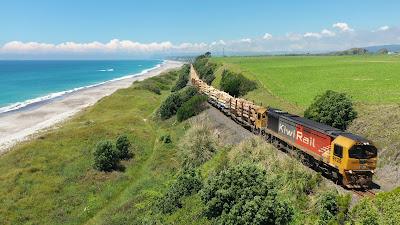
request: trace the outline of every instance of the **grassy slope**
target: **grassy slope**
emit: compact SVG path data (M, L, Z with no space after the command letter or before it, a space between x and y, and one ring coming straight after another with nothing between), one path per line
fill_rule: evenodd
M135 210L142 207L131 202L135 199L159 194L177 163L173 159L175 149L174 144L164 145L158 144L158 139L161 134L170 133L174 141L178 139L183 131L184 124L172 125L168 121L160 123L152 119L154 112L161 101L165 98L169 91L163 91L161 96L148 91L134 88L136 84L131 88L120 90L79 114L74 119L61 125L61 128L44 133L37 139L19 145L14 149L0 158L0 220L4 224L57 224L64 223L68 224L97 223L106 219L118 220L122 217L130 217L136 215L131 213L112 213L110 218L109 213L116 209L129 205L128 210ZM126 168L125 172L102 173L92 169L93 158L92 153L94 145L100 140L106 138L113 139L121 133L127 133L136 147L134 159L128 162L123 162ZM145 193L140 191L146 189Z
M225 68L242 73L249 78L255 80L259 83L259 89L249 93L245 97L272 107L277 107L301 115L306 107L310 104L315 96L329 89L348 93L356 103L356 108L359 113L358 119L350 126L349 130L362 135L374 141L380 150L380 157L378 175L379 181L386 191L400 185L399 165L400 161L400 126L398 122L400 115L400 73L400 56L326 56L321 57L313 56L277 56L275 57L241 57L213 58L212 60L222 65L213 84L218 87L221 70Z

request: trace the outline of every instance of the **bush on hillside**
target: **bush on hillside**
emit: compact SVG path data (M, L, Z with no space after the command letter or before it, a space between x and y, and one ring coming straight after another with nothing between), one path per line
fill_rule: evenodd
M344 130L345 130L350 123L357 117L357 113L353 107L353 104L350 98L344 93L339 93L334 91L328 90L322 96L317 96L312 104L305 110L304 115L306 118L322 123Z
M178 109L177 114L177 120L180 122L185 120L196 115L197 115L205 109L207 108L206 102L207 100L207 96L201 95L196 95L198 96L194 96L186 102Z
M293 214L293 210L287 203L282 201L277 198L277 193L272 183L267 181L266 171L262 168L253 164L244 164L234 166L222 171L216 175L209 177L206 181L203 188L200 192L201 198L205 205L205 215L209 218L216 218L218 224L287 224L292 220Z
M164 120L168 119L177 113L177 111L181 106L184 103L197 94L197 89L194 87L187 87L177 92L171 93L167 98L161 105L159 109L160 118Z
M145 83L141 85L142 89L151 91L152 92L156 94L161 95L161 90L156 84L148 82L149 83Z
M400 187L398 187L392 191L377 194L374 198L365 198L361 200L356 206L354 206L351 212L351 216L352 224L364 224L368 225L387 224L397 224L400 220Z
M121 135L117 137L116 142L116 149L120 159L128 159L132 157L132 153L130 151L131 144L127 136L125 135Z
M211 84L211 83L215 78L214 71L215 73L216 65L213 63L209 62L209 58L211 57L211 53L209 52L208 52L203 55L196 57L195 61L193 64L193 65L197 72L199 76L199 78L206 82L207 84Z
M242 96L253 90L257 88L257 84L255 82L248 79L241 74L234 73L227 70L224 70L222 74L220 85L221 89L222 90L229 93L230 95L235 96Z
M97 144L94 154L94 165L95 169L102 171L106 171L108 172L113 170L116 169L119 163L119 156L112 142L110 141L102 141Z
M171 143L172 141L171 136L168 134L164 135L163 134L160 138L160 142L161 141L165 144Z
M201 177L198 173L193 170L185 170L179 174L176 181L170 186L165 194L161 197L157 203L157 208L163 213L172 213L177 209L183 207L181 202L183 197L191 195L197 193L202 187L202 181Z
M183 138L179 147L181 151L181 162L183 168L192 168L197 167L201 165L212 158L217 150L216 139L212 133L212 129L208 123L196 123L188 130Z
M330 191L328 192L324 192L319 198L317 203L319 211L319 219L318 224L334 224L338 221L340 224L344 224L348 219L348 211L351 199L351 195L340 195L335 191Z
M175 86L172 87L171 92L179 91L180 90L186 86L189 80L190 70L190 66L187 64L185 64L179 72L179 76L177 81L176 82Z
M259 164L266 169L267 173L273 175L269 179L282 189L286 194L295 196L296 198L307 195L313 192L318 187L322 180L321 175L315 173L304 167L304 165L295 158L282 154L275 149L261 138L257 137L243 141L230 150L228 157L231 165L236 165L246 163Z

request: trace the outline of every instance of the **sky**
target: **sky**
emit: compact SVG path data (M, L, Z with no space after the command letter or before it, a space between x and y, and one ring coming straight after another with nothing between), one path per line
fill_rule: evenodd
M139 58L185 54L194 54L206 51L211 51L220 54L223 48L226 53L246 53L253 54L273 52L320 52L375 45L400 43L400 1L346 0L328 1L318 0L279 0L273 1L249 0L245 1L237 0L185 0L157 1L151 0L139 1L117 0L81 0L37 0L33 1L11 0L0 0L0 59L51 58Z

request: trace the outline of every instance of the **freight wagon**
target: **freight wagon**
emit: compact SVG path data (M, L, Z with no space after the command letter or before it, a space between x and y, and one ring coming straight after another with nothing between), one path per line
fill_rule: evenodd
M191 83L199 89L199 92L208 96L208 102L228 116L232 118L237 123L250 130L255 134L259 135L279 149L289 152L298 154L302 162L314 169L323 173L344 186L348 188L368 188L372 182L372 178L377 162L377 150L373 143L362 137L336 128L276 109L259 106L248 100L233 97L226 93L208 85L198 77L192 65L191 70Z

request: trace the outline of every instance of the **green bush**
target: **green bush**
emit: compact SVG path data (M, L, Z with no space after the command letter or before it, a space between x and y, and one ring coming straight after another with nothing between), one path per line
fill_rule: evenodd
M200 175L193 170L185 170L178 175L177 179L168 189L164 196L160 198L157 204L157 208L163 213L172 213L177 209L182 207L182 198L196 193L202 188L202 181Z
M121 135L117 137L116 142L116 149L120 159L128 159L132 157L132 153L130 151L131 144L127 136L125 135Z
M102 141L97 144L94 154L94 168L101 171L111 171L114 169L116 169L119 163L119 155L111 141Z
M214 72L216 68L216 65L208 61L211 56L211 53L207 52L206 54L196 57L195 61L193 64L193 65L197 72L199 76L199 78L206 82L207 84L211 84L211 83L215 78Z
M213 134L213 130L211 128L208 123L196 123L189 129L181 140L179 147L181 154L180 153L182 166L184 168L190 168L197 167L201 165L212 158L215 154L217 150L216 139Z
M305 110L304 115L306 118L329 125L340 129L345 130L350 123L357 117L357 113L353 107L353 104L350 98L344 93L339 93L334 91L328 90L322 96L317 96L312 104Z
M383 224L399 224L400 218L400 187L398 187L392 191L377 194L374 198L365 198L360 201L357 205L352 208L351 214L352 224L364 224L368 225Z
M234 73L227 70L224 70L222 74L220 85L221 89L222 90L229 93L230 95L235 96L242 96L253 90L257 88L257 86L255 82L248 79L241 74Z
M151 91L152 92L156 94L161 95L161 90L156 84L148 82L149 83L145 83L141 86L142 88L142 89Z
M159 109L160 118L164 120L169 118L176 114L178 109L180 108L182 104L189 100L192 97L197 94L197 89L194 87L187 87L177 92L171 93L161 105Z
M173 92L178 91L185 87L187 84L189 80L190 70L190 66L187 64L185 64L179 72L179 76L174 87L172 87L171 91Z
M166 144L169 143L173 142L172 141L172 140L169 134L165 134L167 135L163 135L160 137L160 141L161 141Z
M293 214L292 208L286 203L278 199L275 188L267 179L265 170L253 164L240 164L222 171L216 175L208 178L200 192L201 198L205 205L205 215L209 218L216 218L218 224L287 224L291 221Z
M178 109L177 114L177 120L180 122L198 114L204 110L208 106L204 103L207 101L207 96L202 95L202 96L196 95L198 96L194 96L186 102Z

